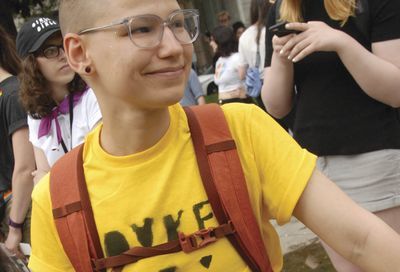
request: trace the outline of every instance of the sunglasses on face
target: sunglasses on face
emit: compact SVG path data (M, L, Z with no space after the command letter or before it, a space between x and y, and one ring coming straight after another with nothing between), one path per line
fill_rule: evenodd
M103 30L118 26L123 26L115 32L120 36L128 36L134 45L140 48L153 48L159 45L163 37L165 27L168 27L172 32L177 40L182 44L189 44L195 41L199 34L199 16L197 10L191 9L185 9L172 12L165 21L157 15L142 15L125 18L104 26L90 28L79 31L77 35L81 35Z
M63 45L62 44L60 45L50 45L46 46L43 48L38 50L37 55L42 56L49 59L58 57L60 54L60 50L64 51Z

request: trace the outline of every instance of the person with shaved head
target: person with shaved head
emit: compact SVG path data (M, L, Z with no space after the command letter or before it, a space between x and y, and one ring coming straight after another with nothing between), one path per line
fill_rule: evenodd
M112 259L128 256L131 248L152 252L171 241L182 245L176 251L141 259L139 255L123 267L114 267L113 271L211 271L250 271L251 267L224 235L216 235L221 228L204 187L200 174L187 117L180 103L190 72L194 41L199 35L199 14L194 9L181 9L175 0L152 1L134 0L62 0L60 4L60 22L64 37L64 48L69 64L95 91L103 116L103 123L87 136L82 155L84 174L100 245L105 258L99 261L81 259L90 268L113 267ZM276 219L280 225L288 222L293 214L343 255L367 271L396 271L400 265L400 237L380 220L358 206L315 168L316 157L298 145L276 122L257 106L232 103L221 106L239 155L252 208L273 271L281 271L283 262L278 235L269 220ZM48 175L34 188L32 218L32 253L29 264L32 271L74 271L73 265L62 247L53 217ZM203 237L202 246L190 246L182 241L182 233ZM181 251L182 247L195 249ZM80 237L81 233L76 233L73 238ZM235 232L234 225L229 235Z

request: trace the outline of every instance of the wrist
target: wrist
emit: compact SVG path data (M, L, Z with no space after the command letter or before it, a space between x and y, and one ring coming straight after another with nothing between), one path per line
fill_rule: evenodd
M12 227L10 228L21 230L23 228L24 222L20 223L16 222L11 219L11 217L9 217L9 219L8 223L9 227Z

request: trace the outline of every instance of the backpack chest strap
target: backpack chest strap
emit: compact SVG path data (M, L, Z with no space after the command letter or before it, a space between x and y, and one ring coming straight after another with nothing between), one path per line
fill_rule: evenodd
M94 271L99 271L108 268L117 268L113 271L119 271L117 267L122 267L128 264L134 263L142 259L161 255L175 253L181 251L188 253L204 247L226 236L234 233L235 231L232 223L228 222L227 224L223 224L217 227L199 230L189 235L185 235L182 231L178 233L178 240L175 240L152 247L133 247L119 255L105 258L91 260Z

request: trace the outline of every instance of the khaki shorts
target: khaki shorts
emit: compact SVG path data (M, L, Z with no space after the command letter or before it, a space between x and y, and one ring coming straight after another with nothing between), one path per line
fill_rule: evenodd
M325 156L319 157L317 161L317 168L321 171L333 181L356 202L363 207L372 212L376 212L395 207L400 206L400 150L389 149L370 152L355 155Z
M5 209L6 209L3 218L0 218L0 236L4 236L4 240L7 237L9 229L8 224L8 220L11 208L12 201L12 197L7 203ZM29 207L24 223L23 229L23 233L22 242L26 243L30 243L30 235L31 211L31 207Z

